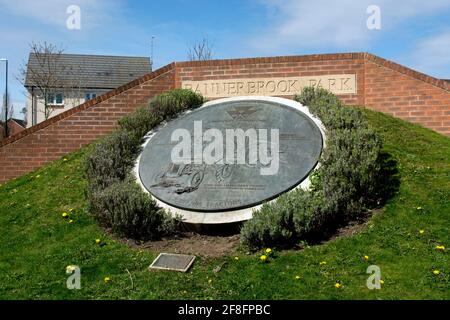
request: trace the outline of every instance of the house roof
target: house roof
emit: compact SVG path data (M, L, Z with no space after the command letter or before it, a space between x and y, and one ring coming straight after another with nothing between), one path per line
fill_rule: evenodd
M9 119L9 121L13 121L17 123L19 125L24 128L26 128L26 121L21 119L14 118L10 118L12 119Z
M26 121L21 119L14 118L10 118L9 120L8 118L8 123L12 121L16 122L19 125L24 128L26 128ZM4 121L0 120L0 127L3 127Z
M74 87L106 89L114 89L146 74L151 72L150 59L146 57L109 56L97 55L64 54L53 54L54 58L48 59L54 65L51 67L58 79L57 84L61 83L60 87ZM33 87L33 74L44 74L49 70L42 66L45 64L39 61L39 57L34 53L30 53L27 68L27 73L25 81L25 87L29 88Z

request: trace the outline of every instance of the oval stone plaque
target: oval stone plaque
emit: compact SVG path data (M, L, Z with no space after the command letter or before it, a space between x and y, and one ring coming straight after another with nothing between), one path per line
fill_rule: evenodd
M299 185L317 165L323 146L322 132L316 122L299 103L281 98L253 98L242 99L226 99L209 103L198 109L182 115L151 132L138 161L137 171L141 183L150 194L163 203L171 207L194 212L202 212L206 215L249 208L270 200ZM296 103L300 108L292 107Z

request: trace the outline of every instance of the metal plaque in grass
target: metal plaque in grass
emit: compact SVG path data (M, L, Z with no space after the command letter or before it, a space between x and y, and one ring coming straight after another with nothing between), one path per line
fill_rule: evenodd
M174 271L187 272L195 260L195 256L178 254L161 253L152 263L149 268L150 269L169 270Z

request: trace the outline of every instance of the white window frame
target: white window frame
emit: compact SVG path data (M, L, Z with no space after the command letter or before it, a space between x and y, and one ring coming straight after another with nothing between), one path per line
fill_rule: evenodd
M47 104L49 105L56 106L63 106L64 104L64 93L62 92L55 92L57 93L52 93L48 94L47 100ZM57 96L60 95L61 95L61 101L59 104L57 101ZM54 99L51 99L52 98Z

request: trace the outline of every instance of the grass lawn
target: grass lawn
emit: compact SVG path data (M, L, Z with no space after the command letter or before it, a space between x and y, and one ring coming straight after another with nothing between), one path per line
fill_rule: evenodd
M0 298L5 299L319 299L450 299L450 139L431 131L379 113L366 111L367 116L384 140L384 148L397 162L401 182L398 193L356 235L338 238L323 244L296 251L277 252L268 263L259 262L259 253L248 255L244 252L221 258L198 258L188 274L165 272L150 272L146 269L159 252L132 249L110 238L87 213L82 172L83 158L88 148L72 154L41 169L10 182L0 187ZM380 266L384 283L381 290L368 290L366 268L372 264ZM78 265L81 269L81 290L67 290L66 285L67 275L65 271L67 265ZM62 213L71 210L70 218L63 218ZM344 284L340 289L335 288L336 280ZM212 272L219 265L223 265L220 272ZM435 248L439 245L447 247L443 251ZM103 245L95 244L97 238L101 239ZM103 281L105 277L112 279L108 284ZM364 255L369 256L369 261L362 260ZM435 275L432 270L439 270L441 274Z

